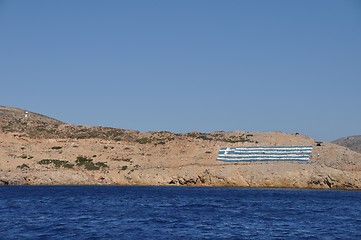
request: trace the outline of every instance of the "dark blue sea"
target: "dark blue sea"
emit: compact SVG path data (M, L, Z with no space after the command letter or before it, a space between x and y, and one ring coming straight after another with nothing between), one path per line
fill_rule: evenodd
M0 190L0 239L361 239L361 192L357 191L297 190L277 189L213 188L201 187L138 187L108 186L2 186Z

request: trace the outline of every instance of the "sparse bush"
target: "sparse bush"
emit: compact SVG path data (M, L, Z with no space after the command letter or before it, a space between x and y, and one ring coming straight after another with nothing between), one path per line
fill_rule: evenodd
M92 162L93 160L93 159L82 156L78 156L75 162L76 162L76 165L79 166L86 164L88 162Z
M190 132L192 133L187 133L186 135L193 138L205 140L213 140L213 137L206 133L196 132Z
M100 168L108 168L108 165L104 162L98 162L94 163L93 160L93 159L82 156L78 156L76 160L76 165L79 166L83 166L85 169L90 170L100 170Z
M62 149L62 147L60 146L54 146L52 147L51 148L51 149L56 150Z
M100 167L95 165L93 162L86 162L83 166L86 168L84 169L91 170L100 170Z
M148 138L139 138L141 139L137 139L136 142L141 144L145 144L153 142L152 141L152 140Z
M25 159L32 159L33 157L34 156L23 154L20 156L19 155L20 158Z
M222 139L222 141L231 143L244 142L252 142L249 138L249 137L254 135L250 134L249 134L245 136L243 133L241 136L233 136L235 135L230 136L227 138Z
M38 163L42 165L47 165L52 163L52 160L50 159L42 159L44 160L40 160Z
M119 137L114 137L113 140L116 141L121 141L122 139L122 138L118 136Z
M42 159L44 160L40 160L38 163L42 165L47 165L52 164L57 168L63 167L64 168L73 168L74 166L74 164L70 163L71 162L65 160L49 159Z
M17 166L17 169L25 170L31 168L26 164L24 162L24 164Z
M130 162L131 160L131 158L127 158L121 157L123 158L113 158L114 161L119 161Z
M123 166L122 165L121 170L127 170L128 166Z
M108 168L109 166L104 162L96 162L95 165L101 168Z

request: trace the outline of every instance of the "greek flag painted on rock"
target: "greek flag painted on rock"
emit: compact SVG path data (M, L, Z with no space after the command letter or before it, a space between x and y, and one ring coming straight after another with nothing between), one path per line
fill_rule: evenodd
M308 162L313 149L312 146L251 146L247 147L225 148L220 148L218 155L217 160L227 162L258 162L279 161L302 162Z

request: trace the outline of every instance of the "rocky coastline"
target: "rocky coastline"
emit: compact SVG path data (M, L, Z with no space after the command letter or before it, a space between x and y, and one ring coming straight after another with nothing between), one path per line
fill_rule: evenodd
M226 186L270 188L348 189L353 190L361 189L361 154L346 147L327 142L321 143L301 134L288 134L280 132L249 132L243 131L203 133L195 132L184 134L177 134L169 132L144 132L102 127L91 127L66 124L51 118L19 109L0 107L0 185L140 185L163 186L175 185L198 186ZM287 162L245 163L227 163L216 160L219 148L224 147L253 146L283 146L286 145L301 145L314 146L309 163Z

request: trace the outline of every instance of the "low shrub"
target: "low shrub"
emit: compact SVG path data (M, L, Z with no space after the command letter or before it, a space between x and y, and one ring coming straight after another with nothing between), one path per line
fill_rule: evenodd
M98 162L94 163L93 160L93 159L82 156L78 156L75 162L77 166L83 166L85 169L90 170L100 170L100 168L108 168L108 165L104 162Z
M51 149L56 150L62 149L62 147L60 146L54 146L52 147L51 148Z
M245 136L243 133L241 136L234 136L234 135L227 137L229 138L222 139L222 141L230 143L245 142L252 142L250 138L248 138L254 135L250 134L249 134Z
M123 139L120 137L114 137L113 140L116 141L121 141Z
M33 157L34 156L23 154L20 156L19 155L20 158L25 159L32 159Z
M42 165L47 165L52 164L57 168L63 167L64 168L73 168L74 166L74 164L70 163L71 162L65 160L49 159L42 159L44 160L40 160L38 163Z
M31 168L26 164L24 162L24 164L17 166L17 169L25 170Z
M75 162L76 162L76 165L79 166L86 164L88 162L92 162L93 160L93 159L82 156L78 156Z
M95 165L101 168L108 168L109 166L104 162L96 162Z
M152 141L152 140L148 138L139 138L141 139L137 139L136 142L141 144L145 144L153 142Z
M121 157L123 158L113 158L112 160L116 161L120 161L129 162L131 161L131 158L127 158Z
M121 170L127 170L128 166L123 166L122 165Z

